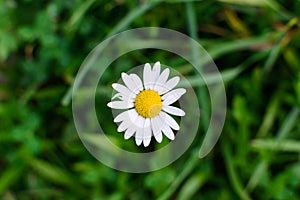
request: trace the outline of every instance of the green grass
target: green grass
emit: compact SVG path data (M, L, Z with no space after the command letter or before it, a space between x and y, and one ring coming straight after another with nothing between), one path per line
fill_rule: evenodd
M300 1L268 0L228 0L208 1L178 0L136 1L80 0L62 1L56 0L39 2L30 0L18 1L0 0L0 196L2 200L21 199L112 199L219 199L223 200L242 199L300 199L300 60L298 54L300 47L300 29L299 25ZM225 126L219 141L207 157L199 159L198 155L205 131L210 119L209 110L210 104L204 82L195 76L193 69L181 59L161 51L150 50L130 53L114 62L111 68L106 70L96 95L96 100L105 105L110 97L111 83L116 81L122 71L143 63L159 61L164 64L170 65L183 74L195 89L202 112L198 134L188 151L179 159L170 165L158 171L142 174L130 174L111 169L100 163L90 155L81 142L74 127L71 107L72 87L77 72L84 59L97 44L120 31L145 26L156 26L173 29L188 35L198 41L209 53L218 66L226 87L227 101L227 112ZM117 132L109 108L97 109L100 122L104 122L111 141L125 149L133 151L143 151L135 146L132 140L127 141ZM199 59L195 48L194 59L204 68L208 58ZM213 74L207 77L210 84L219 81ZM110 148L99 142L94 143L104 149ZM151 147L157 149L167 144L165 140L162 144ZM89 91L81 91L80 95L84 98ZM86 139L95 141L93 134Z

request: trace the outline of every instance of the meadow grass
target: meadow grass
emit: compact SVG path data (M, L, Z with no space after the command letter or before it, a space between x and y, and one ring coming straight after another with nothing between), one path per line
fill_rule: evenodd
M188 0L110 1L84 0L61 1L57 0L45 1L24 1L2 0L0 4L0 150L0 198L5 200L18 199L169 199L219 199L223 200L242 199L300 199L300 61L299 57L300 39L299 19L300 11L300 1L250 0L208 0L198 1ZM197 92L201 113L200 127L197 136L188 151L179 159L170 165L158 171L142 174L133 174L117 171L104 165L91 156L81 142L76 132L72 116L72 85L81 64L90 51L101 41L124 30L148 26L155 26L173 29L188 35L199 42L208 52L218 67L226 86L227 110L225 125L220 139L213 150L207 157L200 159L198 154L210 117L209 111L210 101L204 82L196 76L191 66L186 64L180 59L167 55L163 52L149 51L135 52L114 62L112 67L105 72L102 85L97 88L96 100L104 105L109 101L111 92L110 84L116 81L120 73L134 66L157 61L174 67L186 77ZM136 147L133 140L125 141L122 134L117 133L109 108L97 109L100 122L105 122L105 129L114 143L132 151L143 151ZM198 59L196 48L193 53L195 61L199 60L205 67L205 60ZM165 139L162 144L152 145L153 150L163 147L167 143ZM208 77L209 83L214 83L217 79L212 75ZM90 91L80 91L83 98ZM109 148L100 143L96 144L102 148Z

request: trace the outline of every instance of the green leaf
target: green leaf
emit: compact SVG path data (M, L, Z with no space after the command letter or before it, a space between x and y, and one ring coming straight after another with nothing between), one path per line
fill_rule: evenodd
M17 41L13 34L8 32L2 32L2 30L0 30L0 61L2 61L6 60L11 52L17 49Z
M17 165L3 171L2 173L1 171L0 182L0 194L1 194L13 184L18 181L18 180L23 174L23 166L19 166Z

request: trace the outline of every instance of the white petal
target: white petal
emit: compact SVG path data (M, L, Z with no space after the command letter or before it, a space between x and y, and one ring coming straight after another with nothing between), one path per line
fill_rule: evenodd
M140 146L143 140L143 129L142 128L139 128L136 130L135 141L138 146Z
M134 107L134 106L133 102L119 101L112 101L114 102L110 102L106 105L109 107L115 109L128 109Z
M150 64L148 63L146 63L144 67L143 76L144 85L145 89L151 89L150 86L151 84L152 86L153 78Z
M135 74L131 74L129 75L139 90L140 91L144 90L143 89L143 85L141 79Z
M160 131L154 135L155 138L158 143L161 143L163 138L162 137L162 132Z
M154 137L157 133L159 133L160 132L164 125L164 121L161 119L159 115L158 116L151 118L151 125Z
M161 74L157 80L153 89L158 92L163 90L165 87L166 82L168 78L170 71L167 67Z
M145 121L144 127L143 142L144 146L146 147L150 144L151 140L151 135L152 137L151 133L151 129L150 120L148 117Z
M166 84L165 84L168 91L172 90L175 86L179 83L180 79L177 75L176 77L174 77L166 82Z
M119 92L124 96L131 97L135 96L133 92L131 91L126 87L120 84L116 83L115 83L113 84L112 85L112 86L115 90Z
M127 119L130 119L131 122L134 122L136 119L138 115L138 114L135 109L130 109L132 110L128 110L121 113L117 116L115 117L114 122L119 122L123 121Z
M161 66L160 62L156 62L153 67L152 73L154 82L159 78Z
M123 121L127 119L130 119L131 122L135 122L136 118L137 118L138 114L135 109L130 109L132 110L125 111L121 113L115 117L114 122L119 122Z
M138 128L142 128L143 129L145 121L145 120L146 119L141 116L139 114L134 122L134 125Z
M133 136L136 130L134 127L135 126L131 126L125 131L124 138L126 140Z
M162 95L163 105L169 105L177 101L186 91L185 89L181 88L177 89L176 89L172 91L171 91L163 96Z
M165 120L163 121L173 129L175 130L179 130L180 128L176 121L169 115L163 112L160 112L159 116L160 116L162 120Z
M125 73L122 73L122 79L125 84L129 90L130 90L134 93L137 94L139 93L139 89L135 83L130 76Z
M146 63L144 67L143 78L145 89L149 89L150 84L151 80L152 70L151 72L151 67L149 63Z
M134 124L134 123L136 120L138 116L138 114L136 110L134 109L133 109L128 112L129 116L129 118L133 124Z
M138 116L135 123L136 129L135 141L138 146L142 143L143 139L143 130L145 122L145 118L144 118L140 116Z
M128 116L128 114L129 110L127 111L125 111L121 113L115 117L114 122L120 122L125 120Z
M159 94L162 95L168 92L174 88L176 86L180 80L181 79L177 76L175 77L174 77L160 86L156 91L158 91Z
M164 125L164 129L163 127L162 132L165 134L163 135L167 135L165 136L171 140L174 140L175 138L175 136L173 132L170 127L166 125L165 127Z
M184 116L185 114L185 112L183 110L176 107L167 105L167 106L164 105L162 109L166 112L173 115L178 116Z
M124 120L119 126L117 130L118 132L122 132L126 130L127 129L129 129L127 128L133 125L131 121L129 120Z

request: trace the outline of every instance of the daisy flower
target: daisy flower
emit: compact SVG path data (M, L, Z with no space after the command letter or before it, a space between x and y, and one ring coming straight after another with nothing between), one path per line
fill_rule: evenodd
M120 123L117 130L119 132L125 132L124 137L127 140L133 136L135 137L135 141L138 146L142 143L146 147L150 144L152 136L160 143L164 135L171 140L175 140L175 136L173 130L177 131L180 127L177 123L169 114L177 116L184 116L185 112L179 108L175 107L171 105L179 99L186 91L184 88L180 88L174 89L180 80L178 76L172 78L168 81L170 70L167 68L161 72L161 67L160 62L156 62L151 70L150 63L145 63L143 71L143 83L138 75L122 73L122 78L124 85L117 83L112 84L112 87L118 92L112 97L112 101L108 103L108 107L115 109L121 109L125 110L114 118L114 122ZM114 99L119 99L114 101Z

